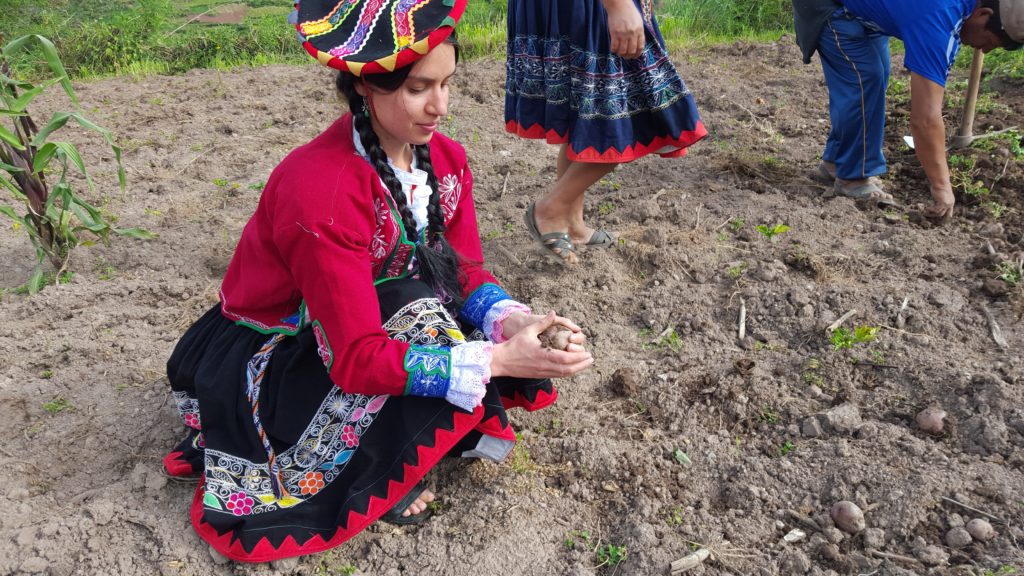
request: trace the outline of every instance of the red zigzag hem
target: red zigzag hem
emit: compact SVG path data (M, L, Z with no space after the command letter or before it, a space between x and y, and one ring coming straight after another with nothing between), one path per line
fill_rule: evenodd
M646 145L639 143L627 147L621 152L612 147L601 153L591 146L579 152L569 145L567 151L568 160L591 163L623 163L633 161L667 147L676 147L676 150L659 155L666 158L673 158L685 156L689 147L707 136L707 131L702 122L698 121L693 131L682 131L678 137L658 137ZM514 120L506 122L506 131L528 139L544 139L550 144L563 144L568 142L567 135L561 135L553 130L545 130L539 123L526 128Z
M279 548L274 548L267 539L263 537L248 553L239 540L235 540L232 530L221 535L203 519L203 506L204 482L200 482L190 507L190 518L196 532L218 552L232 560L243 562L266 562L294 556L306 555L324 551L336 547L356 535L389 510L418 483L457 442L481 422L484 410L481 405L472 413L456 412L454 416L454 429L450 431L439 428L435 431L434 447L418 446L418 465L404 464L403 481L389 481L387 499L371 496L366 514L350 510L345 528L339 526L335 535L326 541L319 535L315 535L303 544L299 544L291 535L287 536Z

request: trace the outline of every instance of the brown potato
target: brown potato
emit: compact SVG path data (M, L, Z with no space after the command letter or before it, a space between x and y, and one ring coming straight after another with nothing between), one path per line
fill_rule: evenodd
M542 346L552 349L565 351L568 348L572 331L560 325L555 324L549 327L538 336L541 342Z
M944 410L934 407L930 407L923 410L916 416L915 420L920 429L931 434L941 434L944 428L944 420L948 414Z
M863 512L857 505L852 502L843 500L835 503L831 509L831 516L837 527L846 532L851 534L855 534L865 529L866 524Z

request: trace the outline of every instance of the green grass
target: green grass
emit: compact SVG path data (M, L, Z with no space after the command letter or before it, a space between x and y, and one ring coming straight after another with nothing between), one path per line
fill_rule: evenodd
M122 74L181 73L194 68L219 68L276 63L305 63L311 61L295 39L294 30L285 20L293 5L282 0L37 0L4 0L4 9L0 13L0 35L7 39L31 33L42 34L55 42L70 73L77 78ZM675 51L698 45L725 43L741 39L753 41L777 40L782 33L793 31L791 0L657 0L654 10L669 49ZM462 55L468 59L484 56L503 58L506 44L506 0L472 0L458 27ZM997 50L987 56L986 69L991 76L1024 77L1024 51L1012 53ZM205 24L189 21L192 17L225 4L243 4L250 8L241 24ZM957 68L968 68L972 51L964 48L957 60ZM898 54L903 47L896 41L893 48Z
M7 9L0 13L0 34L7 39L26 34L42 34L55 42L69 71L76 78L118 74L178 73L195 68L228 68L241 65L257 65L278 62L304 62L309 60L295 39L294 30L287 25L286 18L291 9L289 3L272 0L245 0L251 9L241 24L203 24L189 20L214 6L231 3L225 0L205 2L177 2L170 0L53 0L47 3L36 0L6 0ZM34 64L22 60L19 65Z
M229 68L237 66L310 61L295 39L294 30L285 22L292 3L279 0L70 0L5 0L5 9L0 12L0 35L8 39L31 33L44 35L55 42L70 73L77 78L122 74L181 73L194 68ZM736 38L773 39L791 27L790 0L659 0L654 7L668 45L672 50L697 43L726 42ZM506 0L475 0L469 4L458 29L463 57L504 56L506 41ZM191 21L192 17L225 4L243 4L250 8L241 24L207 24ZM16 65L35 65L22 60Z
M671 51L697 44L712 44L732 41L738 39L761 40L777 40L781 33L793 30L791 0L663 0L655 3L655 13L662 33Z

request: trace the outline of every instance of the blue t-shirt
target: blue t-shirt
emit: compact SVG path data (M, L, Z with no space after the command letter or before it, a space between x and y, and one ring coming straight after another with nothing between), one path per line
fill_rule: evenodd
M976 5L977 0L842 0L845 7L851 14L875 26L882 33L902 40L905 47L905 68L945 87L947 77L960 47L960 30Z

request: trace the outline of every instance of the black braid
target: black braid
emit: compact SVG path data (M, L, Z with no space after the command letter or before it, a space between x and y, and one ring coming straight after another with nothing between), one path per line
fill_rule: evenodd
M440 201L440 186L433 168L430 156L429 144L414 146L414 154L418 168L426 172L428 184L432 190L428 206L428 223L424 248L421 252L421 259L425 265L422 271L425 280L434 285L426 276L430 275L437 279L444 289L457 305L456 309L461 308L463 301L461 297L464 274L459 266L460 258L444 236L446 230L445 217Z
M416 223L401 184L392 168L369 119L362 112L366 100L354 89L358 78L349 73L339 72L336 83L338 89L346 99L353 114L354 126L376 172L387 187L396 204L408 240L416 245L416 255L421 279L444 297L446 306L456 313L465 301L462 295L462 284L463 274L459 266L459 256L442 235L445 230L444 215L440 205L440 188L430 160L429 145L417 146L413 148L418 167L426 172L432 193L428 207L428 225L426 231L427 238L421 243ZM374 84L385 89L397 89L407 76L410 67L393 72L401 78L394 87L396 78L381 78L388 75L374 75Z

